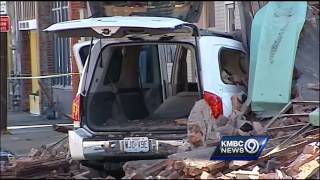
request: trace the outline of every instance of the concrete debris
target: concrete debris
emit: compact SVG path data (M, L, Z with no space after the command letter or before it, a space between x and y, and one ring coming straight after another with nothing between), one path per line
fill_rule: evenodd
M213 117L211 111L210 107L204 99L197 101L192 109L188 118L188 140L191 145L192 149L194 149L202 146L206 146L206 143L209 143L218 139L219 139L219 136L215 130L217 126Z
M254 121L253 120L252 124L254 132L254 135L263 135L264 133L264 129L260 122Z
M320 133L315 129L302 133L289 144L281 149L278 150L274 148L309 122L302 119L315 108L313 104L301 107L295 106L293 111L294 115L285 115L274 122L272 127L269 127L269 131L265 131L264 127L267 121L247 120L238 116L244 113L240 111L242 106L240 96L236 96L232 98L234 106L232 115L228 117L221 116L215 120L212 116L208 104L203 100L198 101L193 108L187 121L190 149L184 148L186 152L179 152L170 156L166 159L156 161L151 159L146 167L136 165L140 161L131 161L126 163L124 170L126 175L124 178L131 179L137 178L142 179L297 179L315 177L319 177L319 145L318 145ZM220 138L225 135L267 135L271 136L270 142L260 158L256 161L209 161L210 157L214 149L219 143ZM145 161L140 164L146 164Z
M233 161L229 162L225 161L215 161L200 159L187 158L179 161L177 158L172 158L166 159L141 161L140 164L148 164L145 166L137 166L140 161L129 161L124 165L124 169L126 176L122 179L133 179L137 178L142 179L304 179L319 176L319 146L315 143L310 143L305 145L304 149L300 153L295 159L289 159L291 158L284 159L286 151L293 157L290 150L285 150L280 154L274 153L275 158L274 158L267 161L267 168L261 168L258 164L247 167L247 165L253 161ZM226 169L235 169L230 172L224 173ZM290 166L286 166L289 162ZM317 134L318 139L320 134Z
M19 157L12 161L1 169L1 178L7 179L8 178L12 179L27 178L34 178L57 179L87 179L85 172L89 172L87 168L80 166L80 163L71 159L68 148L68 142L65 137L57 142L49 145L43 145L39 148L32 148L29 153L27 157Z
M157 177L161 179L175 179L184 177L188 178L195 177L202 177L207 179L211 179L212 175L209 173L216 173L224 168L226 164L224 162L218 161L201 160L193 159L177 160L169 159L165 159L160 161L155 162L155 160L149 160L155 163L149 167L145 168L144 167L136 169L134 167L136 167L134 161L130 161L125 164L126 168L124 168L126 175L124 179L127 178L132 177L139 173L140 178L144 179L151 176L153 180ZM128 167L133 167L129 173L128 171Z
M229 164L229 169L235 169L242 166L247 164L249 162L247 161L243 161L237 160L239 161L231 161Z
M320 153L319 144L319 138L320 134L319 130L311 126L311 130L305 131L300 134L283 147L277 148L279 144L281 144L291 136L299 131L309 123L309 113L320 107L316 103L296 104L290 108L276 115L278 119L268 125L268 120L264 121L257 121L257 119L248 120L249 116L246 111L248 105L241 94L233 96L233 112L229 117L221 116L216 119L212 116L211 109L204 99L196 102L187 120L185 119L179 119L175 120L177 125L187 125L188 129L188 139L179 149L178 153L170 155L167 159L127 161L122 168L126 175L121 179L294 179L319 178L319 157ZM1 166L1 178L47 178L54 179L58 178L63 179L91 179L100 177L93 177L89 169L83 166L78 162L71 159L68 145L67 136L55 143L31 149L27 157L14 159L8 162L5 166ZM219 144L221 137L226 135L269 135L270 139L266 147L257 161L213 161L209 160L216 146ZM66 132L68 128L55 126L55 129L61 132ZM112 176L108 176L104 179L116 179Z

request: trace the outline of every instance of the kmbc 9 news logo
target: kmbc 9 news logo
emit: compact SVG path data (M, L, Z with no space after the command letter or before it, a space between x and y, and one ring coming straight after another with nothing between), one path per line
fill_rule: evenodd
M257 160L265 147L269 138L268 136L223 136L219 144L214 152L211 157L211 160Z

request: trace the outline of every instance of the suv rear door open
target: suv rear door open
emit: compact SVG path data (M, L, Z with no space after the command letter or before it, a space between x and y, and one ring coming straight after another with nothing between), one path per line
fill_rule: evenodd
M86 63L85 70L79 90L83 97L85 115L84 116L87 122L81 121L90 129L97 132L108 131L122 131L124 124L128 125L127 131L142 131L142 126L138 127L132 122L116 124L117 120L113 124L103 125L102 121L116 118L110 114L118 114L117 118L120 119L138 120L147 118L150 119L149 124L144 123L146 132L150 130L157 131L168 129L174 130L185 129L185 127L175 127L173 121L177 118L187 117L195 100L199 98L200 94L197 90L193 92L188 92L188 86L187 71L195 71L191 74L196 75L196 70L186 66L187 50L193 54L192 58L195 62L197 58L196 38L198 31L197 27L192 24L184 22L180 20L171 18L147 17L114 17L94 18L58 23L51 26L44 31L54 31L61 36L91 36L102 39L94 44L91 50L91 54L89 58L90 62ZM180 65L180 69L174 68L178 71L172 74L173 78L173 82L177 83L179 87L174 93L167 93L165 77L168 77L162 73L164 68L159 51L159 46L168 45L176 45L177 49L182 49L178 56ZM155 119L165 119L170 121L170 123L164 122L159 124L151 122ZM114 61L112 59L120 59L123 55L132 60ZM115 107L120 107L118 113L112 112ZM164 97L164 94L170 94L175 97ZM172 111L172 117L165 114ZM110 99L110 104L102 104ZM163 128L160 124L170 128ZM105 106L104 110L98 109ZM100 92L105 94L98 95Z
M58 23L52 25L43 31L49 31L57 33L58 36L63 37L85 37L108 38L126 38L134 40L144 39L145 40L160 40L168 38L189 37L198 32L195 25L181 21L177 19L170 18L148 17L141 17L137 16L127 17L120 17L113 17L95 18L76 20Z

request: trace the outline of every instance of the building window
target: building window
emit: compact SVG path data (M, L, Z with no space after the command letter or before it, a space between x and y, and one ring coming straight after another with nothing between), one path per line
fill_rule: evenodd
M235 4L234 2L230 2L226 1L225 4L225 14L226 12L225 21L225 31L227 32L231 32L235 30Z
M70 42L71 44L70 38L60 38L56 36L58 35L54 35L54 65L55 65L54 69L56 74L61 74L70 73L71 71L71 65L70 60L71 56L70 47ZM55 23L61 22L69 20L68 15L68 1L55 1L53 2L52 15L52 22ZM66 86L70 86L71 84L71 76L62 76L64 77L59 77L54 79L54 84L57 85Z

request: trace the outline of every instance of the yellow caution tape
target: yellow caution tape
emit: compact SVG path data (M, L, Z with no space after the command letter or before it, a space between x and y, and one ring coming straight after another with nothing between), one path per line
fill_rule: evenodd
M10 77L6 79L10 80L14 80L27 79L41 79L52 78L61 77L73 75L78 75L81 73L67 73L65 74L59 74L51 75L39 76L35 76L31 77L33 76L18 77Z

